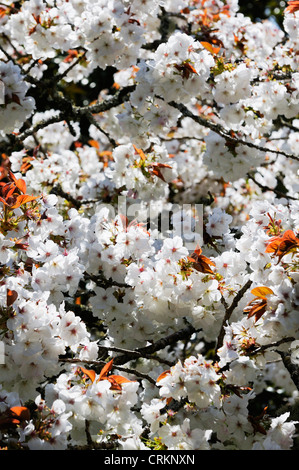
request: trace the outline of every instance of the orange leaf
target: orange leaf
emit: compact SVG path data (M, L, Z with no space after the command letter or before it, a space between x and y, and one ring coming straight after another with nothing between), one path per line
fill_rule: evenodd
M16 299L17 299L18 295L18 293L16 291L8 289L7 292L7 307L11 306Z
M164 163L154 163L150 166L160 168L170 168L171 170L172 166L171 165Z
M12 196L15 190L16 189L14 184L12 183L8 184L7 184L2 187L2 193L6 200Z
M133 146L138 155L140 156L141 160L144 160L142 161L146 160L146 157L143 151L142 150L142 149L137 148L133 143Z
M299 247L299 239L292 230L287 230L285 233L275 237L272 237L269 241L267 247L265 251L267 253L274 253L275 256L278 256L279 262L283 256L287 254L293 249Z
M98 141L94 140L89 140L88 142L90 146L95 147L93 148L99 149L100 147Z
M170 374L170 370L165 370L167 371L162 372L157 379L156 382L158 382L168 375Z
M118 390L120 391L122 389L121 386L123 383L129 383L133 381L131 381L122 376L116 375L109 375L111 376L106 376L101 379L103 380L107 380L110 382L111 386L110 388L113 390Z
M216 47L212 46L209 42L203 41L201 43L203 47L207 50L212 54L216 54L220 51L220 47Z
M265 313L267 305L267 300L265 299L254 299L253 301L249 303L247 307L243 310L246 314L248 311L248 318L250 318L255 315L255 322L257 322L261 316Z
M288 6L285 10L285 12L295 13L295 12L299 10L299 1L295 1L297 0L293 1L288 1Z
M17 188L24 194L26 193L26 182L22 179L17 179L14 174L10 171L9 174L10 177L14 182Z
M110 389L113 390L121 391L122 389L121 390L121 385L117 383L114 379L109 377L106 377L102 380L106 380L105 379L109 381L111 385L110 384Z
M165 182L165 179L160 170L161 169L155 168L149 168L149 173L153 175L154 175L159 178L163 181Z
M31 196L27 195L23 194L25 195L21 195L16 198L16 203L10 207L13 208L11 209L17 208L26 203L38 199L38 197Z
M96 375L95 371L83 368L84 367L80 367L81 371L90 378L91 381L94 382Z
M270 288L263 286L259 287L257 287L251 290L251 293L257 297L262 298L260 299L265 299L267 295L273 295L274 293Z
M192 256L188 257L189 261L193 263L193 268L200 272L204 273L213 274L213 272L210 267L211 266L215 266L215 263L212 261L207 257L201 254L202 253L202 249L197 245L194 251L191 255Z
M118 375L110 375L109 377L108 375L108 380L112 379L113 380L118 384L120 385L120 384L133 382L135 381L132 381L122 376Z
M183 78L189 79L190 73L194 73L197 74L197 72L195 68L188 62L184 62L182 65L176 64L174 64L174 67L180 72L182 72Z
M202 254L202 250L200 246L198 245L197 245L194 251L195 254L199 256Z
M15 407L10 408L10 412L12 416L12 421L14 424L18 424L21 421L28 421L30 418L30 412L28 408L26 407L19 406L15 406Z
M113 359L112 359L103 367L99 375L99 381L102 380L107 377L108 371L109 373L112 368L113 364Z

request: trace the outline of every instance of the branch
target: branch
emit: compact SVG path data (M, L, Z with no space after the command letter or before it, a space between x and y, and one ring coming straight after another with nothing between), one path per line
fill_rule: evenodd
M59 362L66 363L77 364L83 364L96 367L100 366L101 368L105 366L107 362L100 360L91 361L75 358L61 358L60 357ZM148 375L138 371L135 369L133 369L125 367L117 366L117 370L139 377L140 379L144 379L147 380L155 386L156 382L153 378ZM115 358L114 361L115 363Z
M109 352L107 351L120 353L125 356L129 355L131 358L135 357L136 359L140 358L144 358L157 361L157 362L168 365L170 368L173 364L173 362L161 358L157 356L153 356L150 354L141 353L140 351L136 350L130 350L123 348L116 347L110 346L99 346L99 350L101 350L104 352Z
M81 206L81 201L76 200L74 197L64 191L60 185L61 184L59 184L55 186L50 190L50 194L55 194L53 195L59 196L63 198L69 202L77 209L79 209Z
M106 279L103 275L99 274L98 276L89 274L85 272L84 274L85 278L95 282L96 285L105 289L106 289L110 287L129 288L133 287L128 284L119 282L112 279Z
M187 327L176 332L171 334L170 335L155 342L148 346L142 348L138 348L133 351L133 354L129 353L123 356L116 357L113 364L123 364L133 359L136 353L141 354L142 358L145 355L150 355L158 351L174 344L181 340L187 339L191 337L195 333L199 331L195 329L192 325L188 325Z
M227 306L226 302L222 301L225 307L225 314L221 327L217 342L216 351L220 348L222 347L225 334L225 327L235 309L247 290L249 289L252 284L252 280L248 280L236 295L233 300L230 306Z
M181 340L190 338L190 336L198 331L192 325L188 325L187 327L176 332L151 344L151 345L133 350L128 350L111 347L101 347L98 349L114 351L124 353L120 356L116 356L113 361L114 366L116 366L117 370L130 374L132 374L141 379L147 380L154 385L157 383L148 375L127 367L121 367L121 365L138 358L146 358L154 360L160 360L151 355L158 351L174 344ZM59 361L65 363L82 363L91 366L102 367L107 363L101 360L91 361L82 360L77 358L60 358Z
M270 148L260 146L251 142L241 139L242 138L233 137L224 130L221 125L214 123L209 120L193 114L185 105L172 101L167 104L179 110L185 117L189 117L196 122L201 125L205 127L209 128L222 137L228 142L236 144L239 144L253 148L262 152L268 152L278 154L294 160L299 161L299 157L292 155L280 150L268 149ZM158 98L164 100L159 95Z
M28 129L22 133L14 137L15 143L21 143L28 137L51 124L63 121L66 121L70 128L71 133L74 133L70 125L70 120L79 121L81 120L82 116L86 116L90 120L92 115L109 110L121 104L129 99L129 94L135 89L135 85L131 86L128 86L121 89L112 97L100 103L94 105L81 107L76 107L72 102L61 95L62 94L55 93L52 104L59 111L58 115L42 121ZM114 141L106 135L109 139L114 145Z
M95 118L91 112L89 112L85 114L87 118L90 122L92 124L102 133L104 134L109 141L112 146L116 148L117 144L115 140L103 129L102 128Z
M51 124L59 122L64 121L64 117L60 114L56 116L53 116L45 120L40 121L39 123L34 126L31 127L22 133L18 135L15 136L15 140L17 143L22 142L28 137L32 135Z
M298 199L292 196L287 195L280 191L275 188L271 188L267 186L263 185L256 180L252 173L248 173L247 176L261 189L265 192L266 191L274 192L278 197L288 199L295 200L297 201Z
M87 51L85 49L85 51L81 53L77 59L73 61L69 67L63 72L61 74L57 74L54 78L55 81L58 82L64 79L67 75L85 56Z
M250 355L254 355L262 353L268 349L277 347L284 343L291 342L295 340L295 338L291 337L285 337L287 338L282 338L281 340L261 346L257 348L252 351L250 351ZM278 351L277 351L278 353L280 352Z
M297 389L298 391L299 389L299 365L292 362L290 354L279 350L277 351L281 357L283 363L286 368L290 374L291 378Z
M84 115L87 113L97 114L106 111L123 103L129 99L129 94L135 90L136 85L133 85L122 88L112 97L100 103L94 105L76 108L76 110L79 114Z

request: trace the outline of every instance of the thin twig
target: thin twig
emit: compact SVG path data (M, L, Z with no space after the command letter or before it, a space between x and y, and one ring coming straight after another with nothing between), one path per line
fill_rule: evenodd
M274 192L278 197L288 199L294 200L298 200L299 199L294 197L283 193L275 188L271 188L260 183L259 183L253 175L252 173L248 173L247 175L258 187L264 191L267 191Z
M237 137L233 137L224 130L222 126L200 116L193 114L186 106L181 103L177 103L173 101L168 102L169 105L179 110L185 117L189 117L196 122L201 125L210 129L222 137L228 142L235 144L238 144L253 148L259 151L267 153L268 152L278 154L294 160L299 161L299 157L287 153L281 150L272 149L255 144L253 142L247 141ZM159 96L158 99L164 99Z
M237 306L239 302L244 295L247 290L249 289L252 284L252 280L248 280L236 295L233 300L230 306L226 306L224 318L221 327L220 332L218 336L217 342L216 351L218 351L218 349L222 347L225 334L225 327L231 316L233 312ZM226 304L223 301L224 305Z
M61 358L60 357L59 362L65 363L78 364L84 364L90 366L99 367L97 366L104 367L106 364L106 362L101 360L96 360L92 361L75 358ZM131 374L142 379L144 379L148 381L153 384L156 384L155 380L147 374L140 372L135 369L124 367L118 366L117 364L117 370L124 373Z

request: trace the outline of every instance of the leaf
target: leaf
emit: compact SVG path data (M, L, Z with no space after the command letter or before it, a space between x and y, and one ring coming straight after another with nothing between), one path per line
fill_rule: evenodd
M99 375L98 381L102 380L106 377L107 377L108 372L110 372L112 368L113 364L113 359L112 359L103 367Z
M26 184L24 180L22 179L18 179L15 184L16 184L17 188L24 194L26 194Z
M26 421L30 420L30 412L28 408L26 407L18 406L17 406L10 408L11 422L11 423L16 424L18 424L22 421Z
M27 190L26 183L23 179L17 179L14 174L10 171L9 170L9 175L10 179L14 182L15 186L24 194L26 193L26 188Z
M262 298L260 299L265 299L267 295L272 295L275 293L270 288L263 286L259 287L257 287L251 290L251 293L257 297Z
M95 140L89 140L88 143L89 145L99 150L100 146L99 147L99 142Z
M7 292L7 307L11 306L17 298L18 297L18 293L16 291L8 289Z
M112 375L108 376L104 376L99 380L108 380L111 384L111 389L120 391L122 389L121 386L123 383L127 383L134 382L122 376L118 375Z
M161 163L157 162L159 163L154 163L151 165L152 167L163 168L170 168L171 170L172 166L170 165L165 163Z
M146 159L146 157L143 151L142 150L142 149L137 148L133 143L133 146L136 152L140 157L142 161L145 161Z
M215 263L212 261L207 257L201 254L202 253L202 249L197 245L194 251L191 255L192 256L188 257L189 261L193 263L193 268L200 272L204 273L213 274L213 272L210 267L211 266L215 266Z
M129 223L129 222L128 218L124 215L120 214L119 217L120 219L124 230L126 231L128 227Z
M166 182L164 177L161 172L160 169L156 168L149 168L149 173L159 178L163 181Z
M10 207L13 209L17 208L26 203L38 199L38 197L31 196L27 195L21 195L16 198L16 203Z
M247 305L243 311L246 313L248 312L248 318L250 318L255 315L255 322L257 322L262 316L265 312L267 307L267 300L265 299L255 299Z
M194 73L197 74L197 72L195 68L188 62L184 62L182 65L176 64L174 64L174 66L179 72L183 72L183 78L189 79L190 73Z
M105 377L104 379L105 381L105 379L109 381L111 385L110 388L111 390L120 391L122 390L121 385L117 383L117 381L113 380L115 379L109 377Z
M165 370L167 371L162 372L157 379L156 382L158 382L164 378L168 375L170 374L170 370Z
M294 13L299 10L299 1L295 0L296 1L288 1L288 6L285 10L285 12Z
M21 104L20 99L18 95L14 93L12 93L11 97L11 101L21 106Z
M94 382L96 375L95 371L94 370L90 370L82 367L80 367L81 371L90 378L91 381Z
M292 250L299 247L299 239L292 230L287 230L285 233L275 237L272 237L268 242L265 252L268 253L274 253L275 256L278 256L279 262L283 256L287 254Z
M111 375L107 378L113 378L113 380L115 380L118 384L134 382L135 381L132 381L122 376L118 375Z
M209 42L203 41L201 43L203 47L207 50L212 54L218 54L218 52L219 52L221 48L220 47L216 47L212 46Z

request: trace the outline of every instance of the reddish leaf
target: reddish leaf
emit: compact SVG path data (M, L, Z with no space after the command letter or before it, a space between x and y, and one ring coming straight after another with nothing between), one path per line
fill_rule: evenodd
M160 170L161 169L155 168L149 168L149 170L150 174L151 174L159 178L163 181L165 182L165 179Z
M107 377L108 372L110 372L112 368L113 364L113 359L112 359L103 367L99 375L98 381L105 379L103 378Z
M14 93L12 93L11 98L12 102L13 102L21 106L21 104L20 99L18 95Z
M183 78L189 79L191 72L193 75L193 73L197 74L197 72L195 68L188 62L186 62L181 65L175 64L174 63L174 67L180 72L182 72Z
M100 146L99 147L99 142L95 140L89 140L88 142L90 146L91 146L99 150Z
M8 289L7 292L7 307L11 306L17 298L18 297L18 293L16 291Z
M140 156L141 160L145 161L146 159L146 157L143 151L141 151L143 150L136 147L133 143L133 146L135 150L136 153Z
M111 375L102 379L107 380L111 383L111 389L120 391L122 389L121 386L123 383L127 383L131 382L131 381L121 376L117 375Z
M111 384L110 387L111 390L120 391L121 391L121 385L117 383L114 379L109 377L105 377L104 380L108 380L110 383Z
M265 312L267 307L267 300L265 299L261 299L257 298L252 301L245 307L244 312L247 313L248 311L248 318L250 318L255 315L255 322L257 322Z
M94 382L96 375L95 371L83 368L84 367L80 367L81 371L90 378L91 381Z
M285 10L285 12L294 13L299 10L299 1L293 0L295 1L288 1L288 6Z
M23 421L29 421L30 419L30 412L28 408L20 406L16 406L7 410L1 414L0 415L0 429L6 429L12 426L13 425L17 425L21 423Z
M132 381L122 376L118 375L110 375L109 377L108 375L108 380L112 379L119 384L134 382L135 381Z
M212 46L209 42L203 41L201 43L203 47L207 50L212 54L216 54L220 51L220 47L216 47Z
M165 370L167 371L162 372L157 379L156 382L158 382L164 378L168 375L170 374L170 370Z
M10 207L13 209L17 208L26 203L38 199L38 197L31 196L27 195L21 195L16 198L16 202Z
M15 424L17 424L22 421L26 421L30 420L30 412L28 408L26 407L19 406L15 406L15 407L10 408L11 418L12 416L12 422Z
M203 255L202 254L202 249L197 245L193 253L188 257L189 261L193 263L193 268L200 272L204 273L213 274L213 272L210 266L215 266L215 263L212 261L207 257Z
M278 256L279 262L283 256L287 254L292 250L299 247L299 239L292 230L288 230L283 234L271 238L268 243L265 252L274 254L274 256Z
M251 290L251 293L257 297L262 298L260 299L265 299L267 295L272 295L275 293L270 288L263 286L259 287L257 287Z

